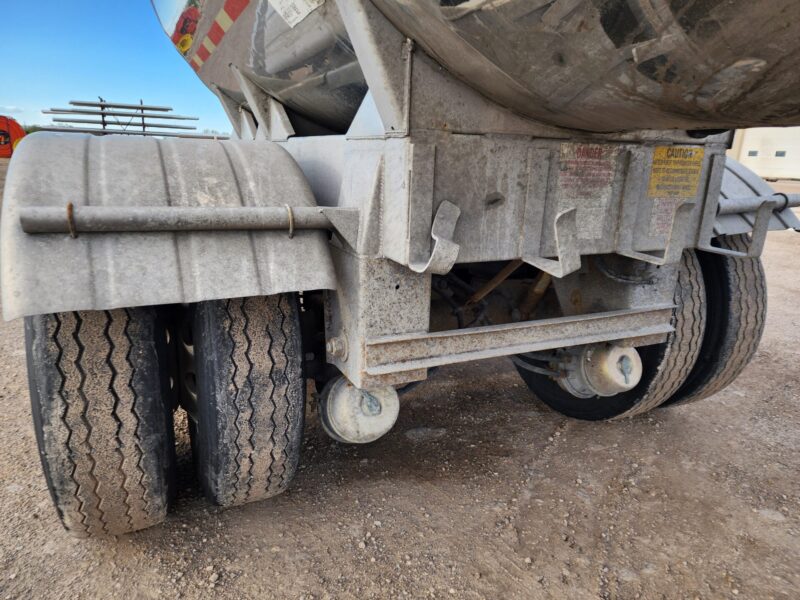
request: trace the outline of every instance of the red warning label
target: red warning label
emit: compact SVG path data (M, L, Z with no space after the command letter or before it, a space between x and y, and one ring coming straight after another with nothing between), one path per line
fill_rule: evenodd
M563 143L560 148L559 172L557 194L559 212L573 207L577 209L580 237L587 239L594 239L602 237L609 206L619 150L617 146L593 144L577 144Z

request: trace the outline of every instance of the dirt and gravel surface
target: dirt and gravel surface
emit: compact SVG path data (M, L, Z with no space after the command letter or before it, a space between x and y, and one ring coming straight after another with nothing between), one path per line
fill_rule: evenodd
M191 465L185 425L178 430L180 494L165 524L121 539L80 541L70 538L58 523L38 463L27 395L21 322L0 323L0 441L0 598L626 598L797 598L800 588L800 323L797 263L800 235L772 233L766 249L770 310L764 341L753 363L731 387L707 401L622 422L590 423L567 420L547 409L529 393L507 359L446 368L405 397L398 425L386 438L365 447L347 447L327 439L312 413L306 432L303 465L290 492L270 500L222 512L201 497Z

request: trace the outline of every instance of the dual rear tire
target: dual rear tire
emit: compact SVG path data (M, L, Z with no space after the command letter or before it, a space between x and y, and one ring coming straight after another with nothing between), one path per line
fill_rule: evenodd
M663 343L638 349L642 360L642 379L632 390L607 397L597 396L581 398L569 393L548 376L517 367L520 374L535 395L553 409L569 417L586 420L599 420L635 416L658 406L669 399L687 377L699 353L706 322L706 293L698 258L692 250L683 253L673 298L674 307L672 318L673 331Z
M169 374L163 367L168 358L166 327L157 310L145 308L48 314L25 318L29 384L35 432L44 473L55 507L65 528L76 536L117 535L148 527L164 520L173 492L175 459Z
M243 298L198 303L191 318L194 356L193 367L196 376L198 402L189 415L198 474L206 496L218 506L233 506L270 497L285 491L298 468L304 423L305 399L299 312L295 296L286 294L278 296Z
M195 305L186 322L181 378L175 377L172 324L158 308L138 308L39 315L25 319L26 345L33 419L41 461L55 507L66 529L78 536L119 535L154 525L164 519L174 493L175 455L172 416L175 407L176 379L182 381L198 475L208 498L220 506L232 506L269 497L284 491L297 470L302 442L305 395L299 309L294 295L209 301ZM641 349L645 374L636 389L611 397L575 398L544 375L521 369L520 373L538 397L560 413L580 419L597 420L636 415L656 407L708 397L731 383L753 357L763 330L766 308L766 283L760 260L689 251L684 254L674 295L673 332L663 344ZM747 248L747 236L718 239L720 247L741 251Z
M579 398L569 393L547 376L517 366L521 376L537 397L553 409L569 417L586 420L614 419L638 415L658 407L684 403L706 398L722 390L734 381L754 356L763 332L766 315L766 278L760 259L689 250L683 255L673 299L675 304L672 320L674 330L663 344L639 348L643 364L643 378L633 390L608 397ZM719 248L746 253L749 243L748 235L721 236L714 241Z
M163 521L174 495L175 447L173 436L173 412L178 398L173 322L166 311L155 308L135 308L106 311L86 311L41 315L25 318L27 362L34 428L46 481L62 525L78 537L126 534ZM229 506L265 498L285 491L298 466L302 437L305 398L298 304L293 295L203 302L195 306L190 321L192 343L183 354L193 357L190 372L196 383L189 409L193 451L204 493L218 505Z
M722 390L733 382L750 362L755 354L764 330L767 307L766 277L760 258L734 257L705 252L697 252L707 295L705 332L699 354L690 373L680 387L662 406L667 406L686 403L707 398ZM739 252L748 252L749 240L747 235L720 236L714 241L718 247Z

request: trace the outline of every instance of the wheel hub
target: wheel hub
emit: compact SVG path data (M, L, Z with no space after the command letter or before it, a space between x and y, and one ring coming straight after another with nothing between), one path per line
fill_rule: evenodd
M570 353L565 357L562 370L565 374L557 380L560 386L573 395L584 398L596 396L607 397L631 390L638 384L642 376L642 362L639 354L634 347L603 344L599 345L585 346Z
M399 411L399 401L397 392L391 386L367 391L355 387L345 378L340 376L328 383L320 396L320 415L323 428L330 437L343 443L362 444L377 440L391 429L396 421Z

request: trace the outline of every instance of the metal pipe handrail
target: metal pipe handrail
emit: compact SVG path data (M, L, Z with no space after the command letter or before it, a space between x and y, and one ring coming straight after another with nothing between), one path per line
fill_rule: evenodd
M137 104L115 103L100 101L83 101L71 100L68 104L75 106L96 107L113 108L142 110L161 111L169 112L173 110L173 107Z
M129 135L151 137L171 137L191 139L201 139L224 140L229 139L227 135L218 135L164 132L148 132L139 130L127 129L113 129L107 126L106 129L73 127L54 127L46 126L41 128L42 131L56 132L61 133L86 133L104 135L114 134L117 135Z
M793 208L800 207L800 194L790 194L776 193L771 195L749 197L721 198L719 201L717 214L722 215L747 213L756 211L766 202L774 203L773 212L779 212L787 208Z
M76 123L97 125L110 124L102 120L84 119L60 118L56 117L51 120L55 123ZM188 130L196 130L197 128L193 126L164 123L155 123L148 121L144 124L147 127ZM110 125L125 127L125 126L132 127L140 127L141 125L111 123Z
M30 234L57 233L110 233L143 232L279 230L334 229L333 225L326 214L332 208L303 206L293 207L212 207L120 206L75 206L69 204L64 207L42 206L21 207L19 211L20 224L24 232Z
M94 116L106 116L129 117L137 119L144 118L168 119L173 120L199 120L199 117L177 115L157 113L151 113L128 111L111 111L99 110L77 109L53 108L41 111L44 114L72 114Z

